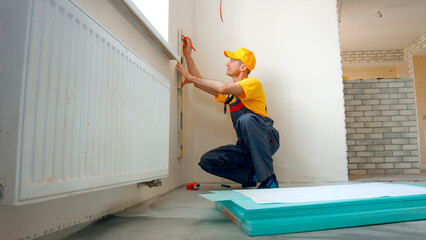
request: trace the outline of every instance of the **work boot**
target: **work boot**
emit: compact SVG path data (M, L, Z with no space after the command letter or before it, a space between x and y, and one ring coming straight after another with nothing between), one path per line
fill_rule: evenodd
M257 178L255 174L254 175L254 171L252 171L249 176L248 179L247 183L243 184L242 183L242 188L252 188L257 186Z
M279 188L278 181L277 182L276 177L277 176L273 175L269 177L259 185L258 189L277 188Z

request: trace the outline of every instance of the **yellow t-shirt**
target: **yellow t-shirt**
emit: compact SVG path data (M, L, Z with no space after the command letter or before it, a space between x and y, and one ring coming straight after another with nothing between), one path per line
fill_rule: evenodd
M265 96L261 82L258 79L249 77L236 83L240 84L243 89L244 93L240 95L237 95L243 104L250 110L255 113L265 117L268 117L266 110ZM215 97L216 101L224 103L228 95L219 94ZM231 103L235 102L237 100L234 98Z

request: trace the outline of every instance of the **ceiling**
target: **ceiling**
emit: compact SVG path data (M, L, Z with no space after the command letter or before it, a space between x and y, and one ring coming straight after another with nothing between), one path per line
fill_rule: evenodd
M426 33L426 0L338 0L338 10L340 13L340 22L339 26L341 50L346 51L388 50L403 49L416 40L423 34ZM378 11L383 15L379 17Z

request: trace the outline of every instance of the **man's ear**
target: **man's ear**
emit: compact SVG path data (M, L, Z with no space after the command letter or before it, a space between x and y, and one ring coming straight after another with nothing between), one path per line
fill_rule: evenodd
M247 70L248 68L245 64L241 64L240 70L242 71L242 72Z

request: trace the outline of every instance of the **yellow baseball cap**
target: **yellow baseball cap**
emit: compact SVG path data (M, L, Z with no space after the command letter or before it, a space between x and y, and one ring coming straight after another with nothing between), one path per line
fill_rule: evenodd
M241 60L247 67L251 72L255 67L256 61L254 54L249 50L244 48L240 48L234 52L227 51L225 50L224 52L225 56L234 59Z

